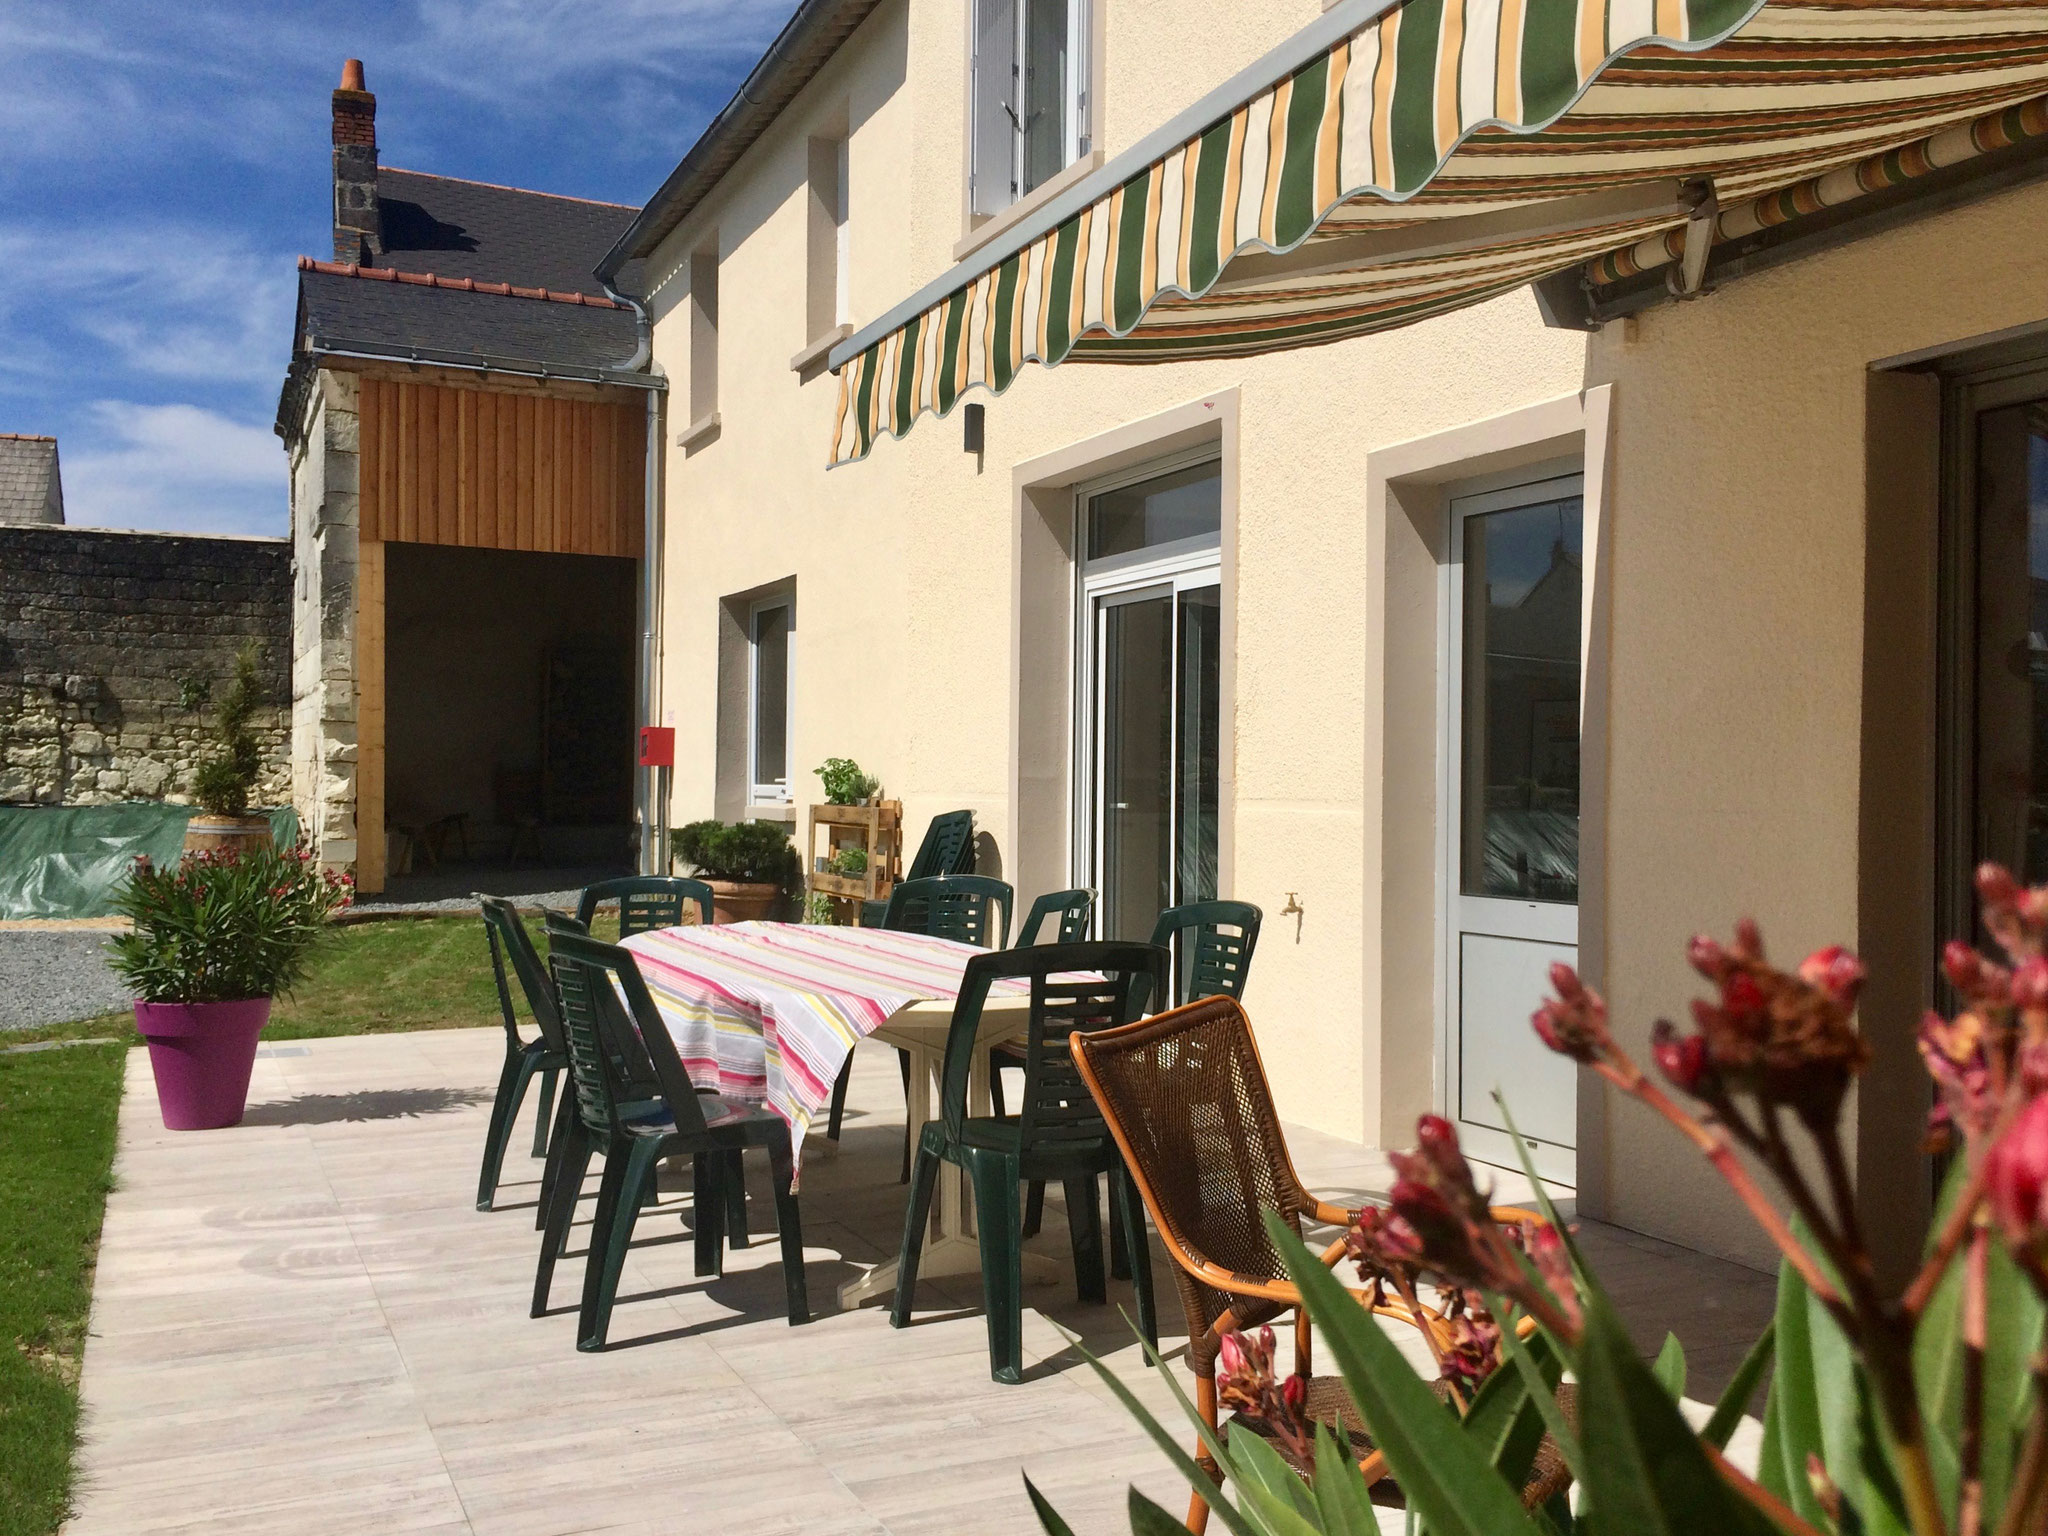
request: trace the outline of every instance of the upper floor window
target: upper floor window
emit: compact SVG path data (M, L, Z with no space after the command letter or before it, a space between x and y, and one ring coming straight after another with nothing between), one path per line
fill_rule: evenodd
M793 598L784 596L754 602L749 615L749 798L756 803L776 803L789 801L790 669L793 629Z
M972 127L971 206L977 217L998 213L1046 182L1090 151L1088 38L1090 0L975 0L971 94Z
M715 234L707 245L692 254L689 265L690 279L691 325L689 337L690 371L689 410L693 423L701 423L718 410L719 261Z
M812 138L809 142L809 184L806 315L808 340L816 341L838 326L851 326L849 188L849 140L842 136Z

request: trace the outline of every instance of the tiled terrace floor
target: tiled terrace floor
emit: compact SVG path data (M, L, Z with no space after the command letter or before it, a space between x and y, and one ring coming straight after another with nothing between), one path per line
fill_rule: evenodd
M1185 1487L1054 1328L1080 1332L1129 1379L1146 1377L1119 1313L1130 1292L1112 1281L1109 1307L1078 1307L1067 1285L1034 1287L1025 1317L1027 1383L1005 1388L989 1381L976 1279L923 1285L917 1326L894 1332L878 1306L836 1311L837 1285L894 1250L901 1226L901 1094L891 1053L870 1045L859 1054L844 1147L808 1151L803 1198L813 1324L786 1326L763 1166L754 1168L755 1247L730 1256L724 1280L697 1281L675 1193L643 1218L606 1355L573 1350L577 1261L557 1273L554 1314L529 1321L538 1162L516 1158L495 1213L472 1209L477 1160L503 1039L495 1030L315 1040L265 1050L242 1127L180 1136L160 1129L145 1055L132 1053L83 1378L86 1420L75 1536L186 1532L475 1532L482 1536L562 1536L575 1532L1022 1533L1036 1531L1018 1476L1027 1471L1083 1536L1125 1530L1125 1486L1134 1481L1172 1510L1184 1507ZM1698 1395L1711 1395L1770 1312L1767 1277L1600 1228L1585 1235L1646 1344L1681 1316ZM1302 1130L1292 1144L1310 1185L1338 1199L1386 1188L1378 1154ZM1160 1300L1169 1353L1183 1341L1161 1257ZM1037 1247L1062 1254L1056 1197ZM1160 1383L1141 1379L1142 1395L1165 1411Z

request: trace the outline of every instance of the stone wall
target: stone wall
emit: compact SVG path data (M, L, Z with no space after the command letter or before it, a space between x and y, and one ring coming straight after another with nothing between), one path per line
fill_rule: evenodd
M187 708L188 680L204 685L217 700L231 679L236 653L249 640L261 647L265 702L254 723L266 757L253 799L258 805L286 804L290 790L291 551L289 541L121 532L77 527L0 526L0 803L95 804L134 799L189 801L191 775L210 741L211 705Z
M289 621L292 638L290 787L305 833L324 868L353 869L357 856L357 740L355 636L359 540L358 451L360 381L352 374L323 369L312 372L286 438L290 462L292 544L295 568Z

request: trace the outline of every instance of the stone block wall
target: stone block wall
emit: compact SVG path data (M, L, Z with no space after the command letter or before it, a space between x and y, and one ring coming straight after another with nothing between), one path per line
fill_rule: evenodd
M139 798L189 802L192 773L210 742L211 707L187 708L187 679L205 683L217 700L230 682L237 651L250 640L261 648L266 702L254 721L266 762L253 799L260 805L287 804L290 792L291 551L289 541L121 532L70 526L0 526L0 804L99 804Z
M360 382L355 375L321 368L312 373L285 440L290 457L291 519L295 571L289 620L292 637L290 787L304 831L323 867L354 870L358 851L356 818L358 757L355 641L359 513L358 479Z

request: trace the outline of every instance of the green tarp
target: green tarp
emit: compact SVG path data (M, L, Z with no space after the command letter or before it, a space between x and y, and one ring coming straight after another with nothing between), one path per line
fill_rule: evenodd
M146 854L159 863L178 859L187 823L199 809L148 801L98 806L0 806L0 921L40 918L83 918L109 915L114 894L135 857ZM286 848L296 842L300 827L295 809L288 807L267 811L276 844Z

